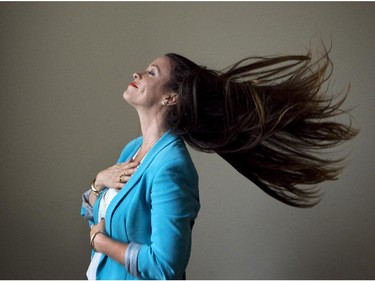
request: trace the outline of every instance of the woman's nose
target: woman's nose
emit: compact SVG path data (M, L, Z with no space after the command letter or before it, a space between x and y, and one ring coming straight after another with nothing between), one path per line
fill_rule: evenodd
M139 80L141 78L141 74L136 72L136 73L133 74L134 81L135 80Z

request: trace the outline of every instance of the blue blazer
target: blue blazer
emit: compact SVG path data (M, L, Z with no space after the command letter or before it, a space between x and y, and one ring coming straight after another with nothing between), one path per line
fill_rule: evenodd
M106 232L110 238L126 243L134 243L141 244L137 259L138 279L181 279L187 266L191 250L191 226L196 218L200 208L198 188L198 175L184 142L169 131L152 147L136 171L109 205L106 215ZM121 265L104 254L97 269L97 279L136 279ZM120 163L127 161L133 156L142 144L142 136L132 141L124 148L118 161ZM93 207L95 224L98 216L99 199Z

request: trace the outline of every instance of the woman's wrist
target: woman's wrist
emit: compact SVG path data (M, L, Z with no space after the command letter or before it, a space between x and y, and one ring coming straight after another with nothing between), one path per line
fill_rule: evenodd
M91 189L93 193L94 193L96 197L99 197L100 194L103 190L103 188L99 188L97 184L96 183L96 178L95 178L92 183L91 185Z
M105 232L101 231L98 231L91 235L90 240L90 245L92 249L96 252L102 252L100 251L101 239L104 237L107 237ZM94 242L96 241L97 243ZM102 235L103 237L101 237Z

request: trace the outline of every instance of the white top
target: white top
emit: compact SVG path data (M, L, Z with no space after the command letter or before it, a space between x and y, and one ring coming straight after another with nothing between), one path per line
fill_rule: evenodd
M118 190L114 189L108 189L104 195L103 195L101 200L100 203L98 215L98 221L99 221L103 218L105 218L105 215L108 207L110 203L113 199L118 193ZM96 271L99 264L100 258L101 260L102 253L95 252L93 257L92 258L88 269L86 274L89 281L90 280L96 280Z

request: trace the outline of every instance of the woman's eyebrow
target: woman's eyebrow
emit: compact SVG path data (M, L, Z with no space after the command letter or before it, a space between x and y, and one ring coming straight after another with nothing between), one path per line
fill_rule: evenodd
M153 64L151 64L150 67L154 67L158 69L156 70L160 73L161 72L159 67L157 65Z

